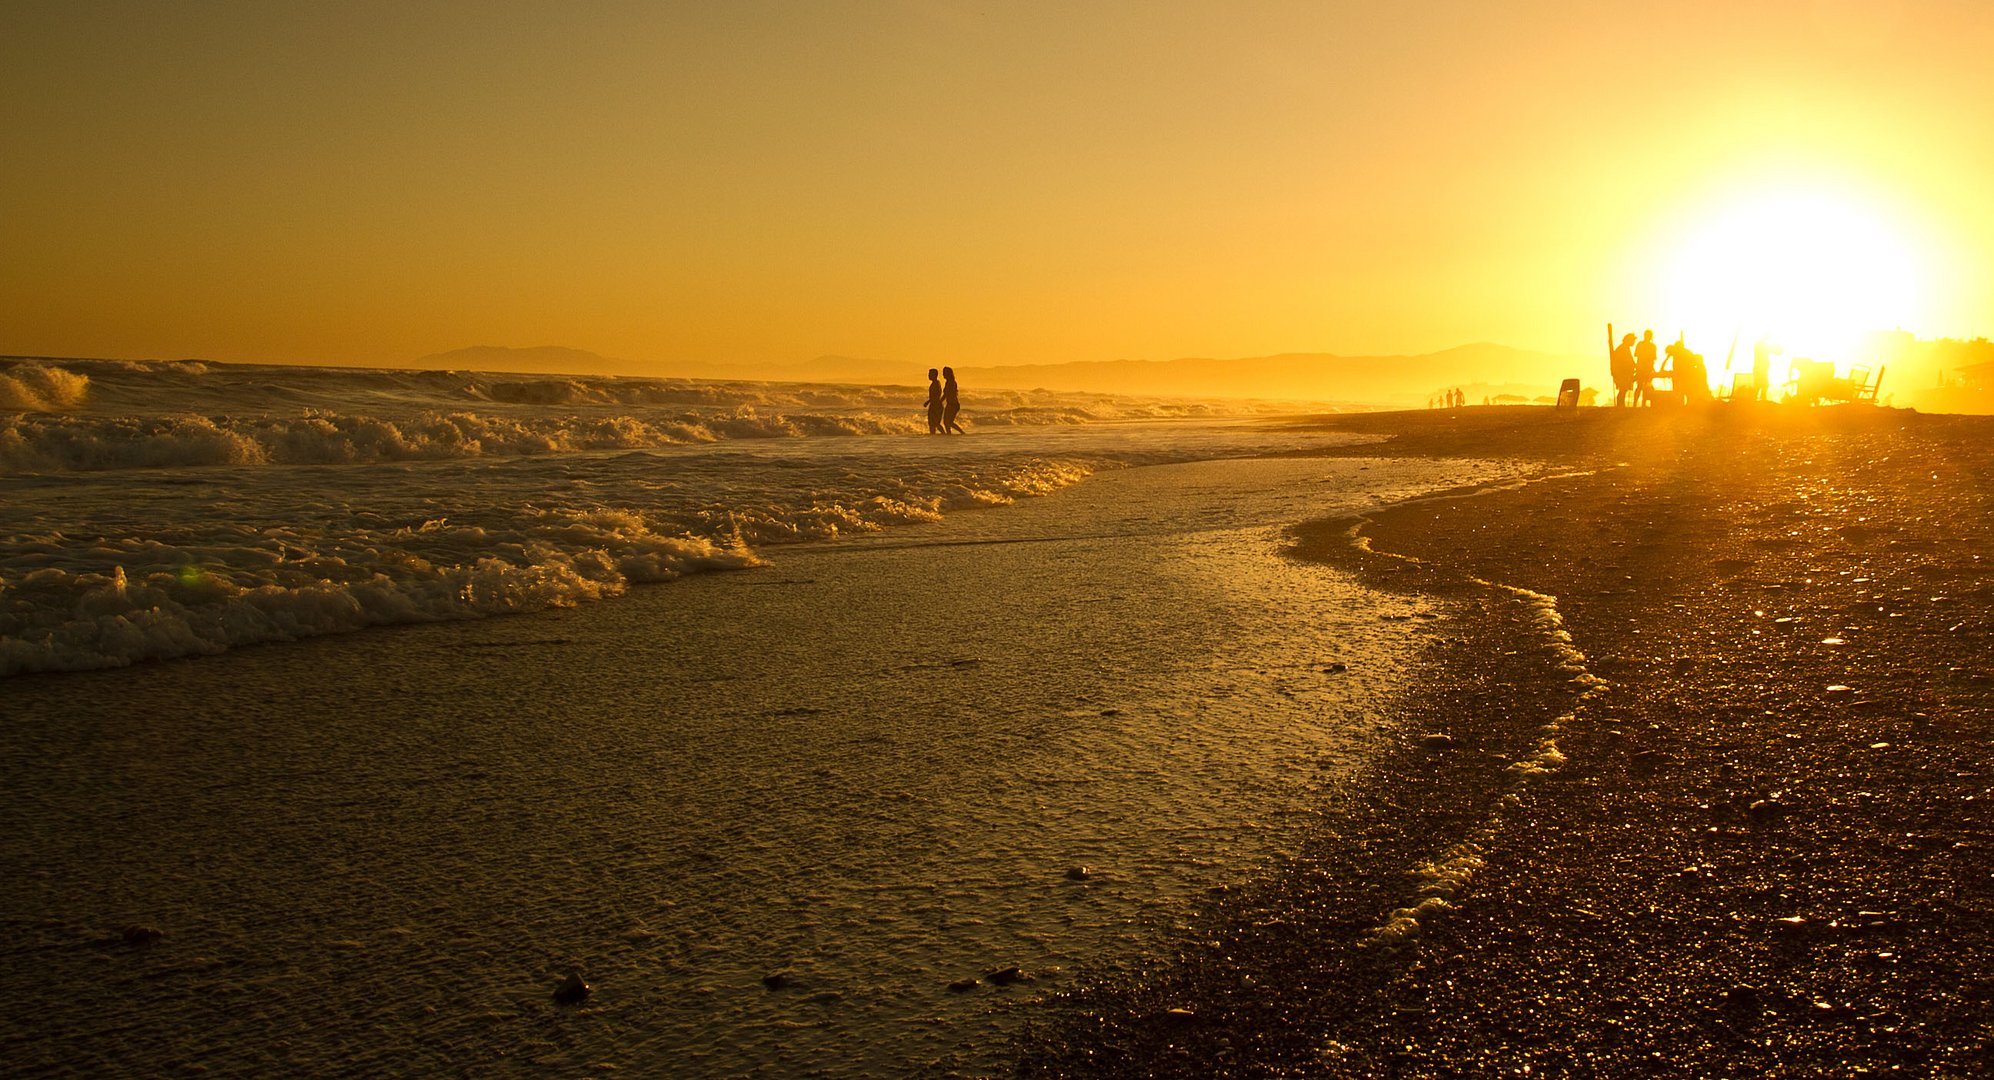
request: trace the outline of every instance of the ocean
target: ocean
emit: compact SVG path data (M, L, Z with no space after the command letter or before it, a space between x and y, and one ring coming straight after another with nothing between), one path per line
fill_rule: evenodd
M923 430L917 389L179 363L0 361L0 411L0 437L0 675L127 665L367 627L535 610L616 596L632 585L757 565L768 548L935 521L947 513L1048 493L1103 468L1255 452L1273 445L1265 433L1191 427L1178 443L1130 434L1131 422L1240 415L1221 406L1043 393L978 397L967 415L983 437L971 442L900 438Z
M1389 736L1383 706L1452 614L1376 592L1285 554L1294 524L1516 475L1515 464L1309 456L1347 439L1252 405L964 388L966 437L925 435L921 389L179 363L0 360L0 784L0 916L8 927L0 1043L22 1068L99 1073L443 1072L632 1070L645 1075L861 1075L1000 1071L1007 1037L1073 980L1162 963L1212 895L1274 871L1324 805ZM551 1000L571 970L595 987L580 1006Z

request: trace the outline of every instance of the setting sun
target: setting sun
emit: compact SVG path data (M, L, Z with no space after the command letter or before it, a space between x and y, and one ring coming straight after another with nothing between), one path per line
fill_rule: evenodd
M1930 258L1919 251L1908 232L1874 201L1830 189L1796 187L1755 191L1722 201L1703 212L1659 271L1664 323L1657 331L1687 332L1696 344L1720 357L1731 339L1742 339L1748 353L1751 341L1767 336L1783 345L1788 355L1844 362L1853 359L1864 334L1873 330L1918 325L1925 319L1931 278Z

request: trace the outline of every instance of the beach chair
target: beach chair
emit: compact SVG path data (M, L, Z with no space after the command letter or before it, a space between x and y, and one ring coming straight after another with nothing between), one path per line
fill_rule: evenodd
M1867 368L1852 369L1851 380L1855 385L1852 401L1859 403L1877 404L1880 386L1886 367L1879 366L1873 379L1867 379Z

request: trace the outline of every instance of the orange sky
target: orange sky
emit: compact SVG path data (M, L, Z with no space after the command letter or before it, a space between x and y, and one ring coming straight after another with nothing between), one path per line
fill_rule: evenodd
M788 363L827 353L971 365L1308 351L1423 352L1479 339L1562 352L1600 352L1604 322L1718 325L1680 278L1734 254L1707 239L1685 262L1677 243L1747 194L1759 206L1826 185L1915 267L1916 289L1874 315L1924 335L1994 333L1994 6L1980 2L1399 3L919 3L127 3L75 1L0 7L0 352L391 364L470 344L575 346L630 360ZM1876 295L1857 267L1841 288Z

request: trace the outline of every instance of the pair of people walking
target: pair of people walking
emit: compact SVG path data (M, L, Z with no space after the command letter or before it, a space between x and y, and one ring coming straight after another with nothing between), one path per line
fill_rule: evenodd
M927 404L928 428L930 434L967 433L955 420L959 410L959 393L956 377L951 366L938 369L930 369L928 373L930 381Z

